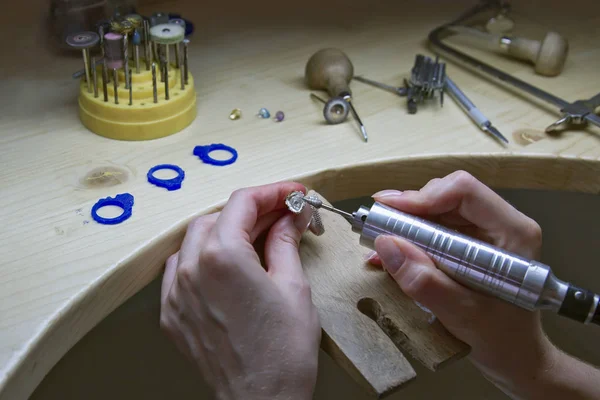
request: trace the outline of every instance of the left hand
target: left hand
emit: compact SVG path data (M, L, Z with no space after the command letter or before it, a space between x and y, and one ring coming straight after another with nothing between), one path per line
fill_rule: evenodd
M309 206L301 215L291 215L285 208L284 199L290 192L298 190L307 193L302 185L291 183L279 183L239 190L233 193L222 212L201 217L193 221L189 226L180 251L168 258L162 286L161 326L175 342L179 349L197 365L219 399L311 399L316 381L321 330L317 311L312 302L309 285L301 266L298 249L301 236L308 226L311 215ZM266 268L262 266L253 244L259 235L268 231L264 251Z

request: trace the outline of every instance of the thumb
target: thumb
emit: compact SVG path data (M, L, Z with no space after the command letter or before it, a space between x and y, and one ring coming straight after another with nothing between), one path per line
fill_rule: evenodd
M302 235L306 230L311 220L312 214L310 207L304 207L303 211L298 215L288 214L281 218L274 224L270 230L265 243L265 259L267 266L268 273L278 286L283 286L284 289L288 290L290 286L302 287L306 285L307 281L302 268L299 253L299 245Z
M468 289L452 279L436 267L434 263L425 252L404 239L385 235L381 235L375 241L375 247L384 267L396 281L404 293L433 312L450 331L458 336L457 332L462 331L466 324L471 325L476 322L485 310L482 309L486 302L482 295Z

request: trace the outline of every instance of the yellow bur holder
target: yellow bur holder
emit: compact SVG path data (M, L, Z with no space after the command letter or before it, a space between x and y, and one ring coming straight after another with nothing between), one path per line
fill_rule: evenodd
M162 69L156 64L157 76L157 98L155 103L153 88L152 71L143 69L138 73L131 73L131 105L130 101L130 93L125 84L125 75L123 69L118 69L118 83L117 92L118 104L115 103L113 75L113 70L106 71L110 81L106 83L107 97L105 102L102 65L97 65L96 75L98 80L98 95L88 91L87 82L82 77L79 94L79 114L83 125L96 134L113 139L130 141L149 140L164 137L179 132L191 124L197 115L196 96L193 77L188 71L185 85L180 84L184 80L181 74L185 73L184 64L180 59L179 66L171 65L168 69L168 101L165 92L165 82L160 80Z

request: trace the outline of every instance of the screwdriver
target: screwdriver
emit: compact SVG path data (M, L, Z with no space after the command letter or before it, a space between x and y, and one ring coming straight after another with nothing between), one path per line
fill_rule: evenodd
M342 216L351 224L352 231L360 235L359 243L370 249L375 250L375 239L382 234L391 235L405 239L425 251L436 263L439 269L458 282L470 288L496 297L530 311L541 309L550 310L568 318L587 324L591 322L600 325L599 295L558 279L547 265L526 258L456 232L444 227L376 202L369 208L362 206L355 212L350 213L329 206L315 196L306 196L302 199L308 204L318 209L322 208Z

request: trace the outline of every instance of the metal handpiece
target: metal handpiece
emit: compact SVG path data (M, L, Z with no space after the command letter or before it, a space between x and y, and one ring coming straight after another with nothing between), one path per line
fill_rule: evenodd
M536 261L530 260L417 217L402 212L377 202L370 208L362 206L359 210L351 214L323 204L319 199L312 197L304 197L306 202L317 208L322 208L341 214L351 225L353 231L360 234L359 244L375 250L375 240L380 234L393 235L405 239L424 250L436 263L439 269L463 285L499 298L528 310L547 309L580 322L600 324L599 295L560 280L553 275L550 267Z

